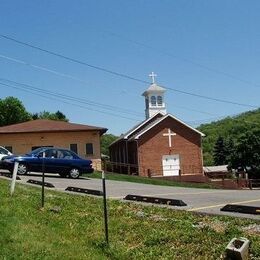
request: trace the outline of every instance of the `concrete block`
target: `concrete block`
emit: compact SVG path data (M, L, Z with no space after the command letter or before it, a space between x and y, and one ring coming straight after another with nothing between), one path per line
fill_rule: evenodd
M233 238L229 243L226 248L226 259L242 260L246 260L248 259L249 241L248 239L240 237L241 238Z

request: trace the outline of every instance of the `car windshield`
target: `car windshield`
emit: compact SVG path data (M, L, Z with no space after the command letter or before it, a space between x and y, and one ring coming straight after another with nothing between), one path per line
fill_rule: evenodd
M8 150L4 149L6 148L0 147L0 154L8 155L9 154Z
M69 151L69 152L73 157L75 159L82 159L79 155L72 151Z

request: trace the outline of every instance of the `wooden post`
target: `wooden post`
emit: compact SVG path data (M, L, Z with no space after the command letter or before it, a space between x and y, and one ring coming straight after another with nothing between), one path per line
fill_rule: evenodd
M12 196L14 192L16 179L18 170L19 163L17 162L15 162L14 165L13 173L12 178L10 189L10 192L11 196Z
M151 170L149 169L148 168L147 173L148 177L151 178Z

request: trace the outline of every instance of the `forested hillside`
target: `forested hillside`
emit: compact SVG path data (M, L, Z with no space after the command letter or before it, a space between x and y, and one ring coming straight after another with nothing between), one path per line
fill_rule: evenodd
M260 151L259 143L260 123L260 107L259 109L251 111L246 112L233 117L228 117L224 119L214 122L208 124L204 124L196 128L207 136L203 138L203 143L204 165L213 165L221 162L218 162L220 154L218 153L226 153L226 158L233 152L234 154L234 147L240 146L240 150L246 150L242 148L250 145L247 149L254 153L247 156L259 157ZM222 161L222 163L226 163L230 163L228 159ZM226 151L219 151L223 149ZM252 146L256 146L253 152L254 147Z

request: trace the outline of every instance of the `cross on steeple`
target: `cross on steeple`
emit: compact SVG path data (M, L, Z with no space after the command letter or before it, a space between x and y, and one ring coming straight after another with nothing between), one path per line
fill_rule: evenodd
M153 78L152 79L152 84L156 83L155 82L155 77L158 75L153 72L150 74L149 73L149 77Z

